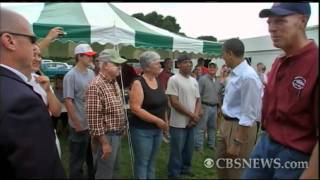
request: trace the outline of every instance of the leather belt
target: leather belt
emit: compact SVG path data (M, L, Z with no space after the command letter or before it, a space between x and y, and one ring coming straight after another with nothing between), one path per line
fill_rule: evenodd
M200 102L203 104L213 107L217 106L217 104L215 104L204 102Z
M223 115L224 119L228 121L239 121L239 119L237 118L233 118L228 116L224 114Z

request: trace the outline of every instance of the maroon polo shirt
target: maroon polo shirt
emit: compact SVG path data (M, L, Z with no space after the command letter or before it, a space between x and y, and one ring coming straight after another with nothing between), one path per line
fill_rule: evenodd
M265 89L263 100L262 115L262 126L268 133L272 139L285 146L310 154L315 146L317 139L318 123L319 125L318 109L319 85L317 84L318 72L318 65L319 61L318 56L318 47L313 41L291 56L281 56L276 59L268 76L268 83Z
M162 71L158 76L159 79L164 90L168 89L167 88L167 83L169 79L173 74L174 73L169 73L164 70L162 70Z

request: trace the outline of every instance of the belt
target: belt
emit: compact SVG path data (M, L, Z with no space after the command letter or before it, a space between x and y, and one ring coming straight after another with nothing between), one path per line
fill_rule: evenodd
M233 118L228 116L224 114L223 115L224 119L228 121L239 121L239 119L237 118Z
M200 103L213 107L217 106L217 104L209 103L201 101L203 102Z

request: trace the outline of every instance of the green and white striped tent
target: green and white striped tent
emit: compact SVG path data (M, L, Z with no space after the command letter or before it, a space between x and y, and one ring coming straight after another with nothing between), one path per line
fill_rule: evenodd
M102 45L108 43L115 45L127 46L130 45L136 48L146 48L159 49L174 52L176 51L181 52L219 56L221 53L221 44L214 42L184 37L141 21L123 12L110 3L1 3L1 6L10 9L19 13L28 19L37 37L44 38L50 29L57 26L62 27L67 34L65 37L58 40L64 42L71 41L76 43L83 41L91 44L98 43Z

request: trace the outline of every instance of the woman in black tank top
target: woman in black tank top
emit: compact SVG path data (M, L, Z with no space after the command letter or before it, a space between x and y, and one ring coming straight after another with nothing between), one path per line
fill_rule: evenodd
M159 79L156 79L156 80L158 87L155 89L150 88L146 81L146 79L142 76L138 76L135 80L139 81L142 87L143 95L143 101L141 107L141 108L145 110L149 113L162 119L163 121L165 118L165 114L167 102L167 98L161 86ZM146 129L159 129L159 127L155 124L157 123L147 121L142 118L141 118L135 114L133 114L131 119L130 120L130 126L135 128Z
M146 51L140 57L140 64L143 70L143 75L136 78L133 83L129 95L129 101L132 117L129 121L134 155L135 160L134 165L134 179L155 179L155 156L160 147L163 131L168 131L168 127L166 114L167 98L159 80L156 78L160 73L161 66L160 63L160 57L156 52Z

